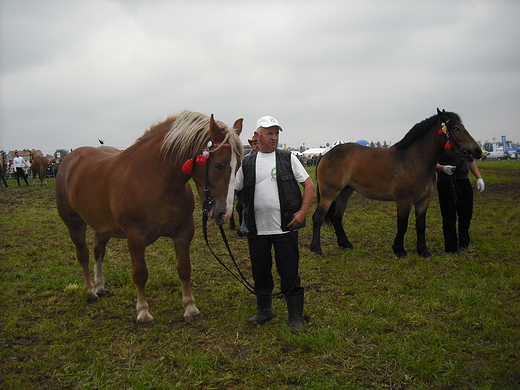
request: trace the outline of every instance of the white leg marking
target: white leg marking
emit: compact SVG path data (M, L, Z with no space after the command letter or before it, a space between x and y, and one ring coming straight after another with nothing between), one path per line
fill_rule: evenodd
M94 268L94 275L95 293L99 295L101 295L105 294L104 282L103 269L103 264L101 260L102 259L96 259L96 262Z

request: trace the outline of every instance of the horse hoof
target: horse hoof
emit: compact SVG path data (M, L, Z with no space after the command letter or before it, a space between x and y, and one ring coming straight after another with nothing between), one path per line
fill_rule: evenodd
M396 253L397 257L401 259L402 258L406 258L407 256L407 252L406 251L402 252Z
M203 320L203 316L199 314L198 315L188 316L184 317L185 321L188 323L201 323Z
M108 290L104 288L97 291L96 292L97 296L100 297L105 297L109 295L110 295L110 294L109 290Z
M95 303L99 301L99 296L97 295L91 295L89 294L87 299L88 303Z
M320 249L315 249L311 248L310 251L311 249L311 253L318 255L322 255L322 250Z
M137 322L138 329L139 328L144 329L148 329L153 328L155 324L154 325L154 320L146 322Z

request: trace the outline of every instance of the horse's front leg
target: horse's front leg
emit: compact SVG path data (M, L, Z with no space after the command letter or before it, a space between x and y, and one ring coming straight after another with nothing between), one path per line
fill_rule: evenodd
M148 277L148 272L145 260L145 251L146 245L144 237L138 234L129 232L127 240L132 263L133 280L137 290L137 300L136 309L138 313L137 318L137 326L143 328L149 328L154 326L153 317L150 315L148 310L149 306L146 299L145 288Z
M404 237L406 233L408 226L408 221L411 208L411 204L404 204L397 201L397 233L392 247L394 252L399 258L403 258L407 257L407 252L404 247Z
M194 226L185 229L183 235L179 238L174 239L174 244L177 261L177 269L181 282L183 307L185 308L184 318L188 320L195 320L200 314L200 313L195 304L195 299L192 292L191 277L191 262L189 250L194 231Z
M430 200L429 196L427 199L415 205L416 226L417 234L417 253L421 256L426 260L431 260L432 256L427 246L426 241L426 215Z

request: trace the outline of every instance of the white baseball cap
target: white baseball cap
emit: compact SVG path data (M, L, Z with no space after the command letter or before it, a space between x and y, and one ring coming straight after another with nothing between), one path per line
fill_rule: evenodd
M276 126L281 130L279 131L283 131L283 130L276 119L270 116L265 116L260 118L257 122L256 129L261 128L259 127L267 128L271 127Z

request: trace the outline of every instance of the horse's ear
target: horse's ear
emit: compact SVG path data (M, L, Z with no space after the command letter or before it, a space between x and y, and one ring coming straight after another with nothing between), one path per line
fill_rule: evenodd
M447 117L445 109L442 110L442 113L437 107L437 113L440 121L444 121L447 120Z
M242 131L243 125L243 118L239 118L241 119L236 120L233 126L233 128L237 134L238 135L240 135Z
M225 136L223 132L219 127L214 119L213 113L212 115L211 113L210 122L210 133L211 139L215 142L222 142Z

